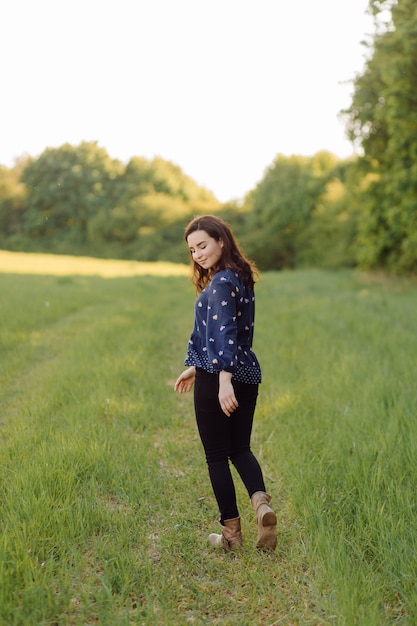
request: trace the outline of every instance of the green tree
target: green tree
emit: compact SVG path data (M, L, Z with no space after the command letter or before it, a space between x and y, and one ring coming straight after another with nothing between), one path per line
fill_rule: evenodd
M362 196L363 210L359 225L359 260L365 267L382 267L397 272L417 272L417 37L417 5L414 0L381 1L371 0L370 9L375 16L376 30L370 57L366 65L364 73L355 80L355 90L351 106L347 111L347 130L350 137L362 146L364 155L361 161L362 171L368 182ZM391 20L382 24L382 17L387 14L388 9L391 13Z
M297 265L298 239L307 226L325 188L327 178L334 165L334 157L328 153L319 153L313 157L291 156L278 155L254 190L248 194L244 204L250 209L248 224L249 234L245 237L243 242L248 254L254 258L262 269L292 268Z
M15 244L20 240L23 229L23 222L25 210L25 205L26 191L25 187L20 181L20 177L23 169L27 163L27 158L17 159L12 169L5 166L0 166L0 242L3 247L9 246L12 240Z
M109 214L115 200L115 184L122 171L121 162L110 158L104 149L99 147L96 142L84 142L76 147L66 144L59 148L49 148L36 160L32 160L23 171L22 179L28 190L24 223L25 233L32 238L64 238L68 243L81 244L86 241L88 221L101 211Z
M351 159L338 162L329 175L323 192L317 204L305 229L301 232L297 242L297 265L332 268L347 267L352 267L356 265L356 240L360 207L359 197L362 181L362 176L357 167L357 159Z
M132 157L116 181L117 197L110 211L100 210L89 220L88 231L89 241L94 247L116 243L122 246L117 254L126 254L142 260L152 260L162 255L172 255L172 239L169 233L171 228L177 235L179 222L183 225L194 213L214 212L221 206L212 193L199 186L177 166L158 157L149 161L140 157ZM110 249L115 253L115 246ZM177 249L174 256L178 256Z

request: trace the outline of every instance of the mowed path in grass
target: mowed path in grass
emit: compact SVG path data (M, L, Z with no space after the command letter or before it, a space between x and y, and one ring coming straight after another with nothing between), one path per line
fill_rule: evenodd
M208 547L206 535L216 529L216 508L194 422L191 396L175 396L171 387L181 368L192 323L194 294L184 266L134 268L133 276L125 273L130 263L44 256L47 266L35 264L34 255L0 254L0 491L2 519L0 554L0 623L9 624L288 624L413 624L417 622L416 563L416 418L417 290L413 281L379 279L351 272L306 271L263 274L257 287L257 321L254 346L264 369L252 445L262 464L279 518L277 553L256 553L254 515L242 486L237 487L246 544L239 554L219 553Z

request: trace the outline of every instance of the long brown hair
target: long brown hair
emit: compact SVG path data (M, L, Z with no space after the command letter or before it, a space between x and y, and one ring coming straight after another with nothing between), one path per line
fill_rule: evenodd
M186 226L184 235L186 242L189 235L194 232L200 230L204 231L211 237L218 241L222 240L223 244L223 253L216 270L228 268L238 273L240 279L248 288L253 289L256 277L258 273L257 269L254 263L246 258L240 248L228 224L217 217L212 215L203 215L195 218ZM191 279L196 288L199 293L205 288L212 278L215 272L212 268L208 270L203 268L195 262L190 253L190 257L192 268L192 274Z

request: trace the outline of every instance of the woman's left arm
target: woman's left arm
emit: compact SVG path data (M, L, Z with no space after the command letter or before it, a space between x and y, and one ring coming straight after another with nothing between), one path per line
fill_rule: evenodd
M234 388L232 382L232 372L221 371L219 374L219 401L223 412L229 417L235 411L238 406L238 402L236 398Z
M237 341L237 307L238 293L234 284L223 276L218 276L212 282L208 291L207 336L208 357L219 373L219 402L224 413L228 416L237 408L238 404L232 382L232 376L236 361Z
M237 318L238 314L237 307L237 293L236 289L230 280L223 276L216 275L207 289L207 317L204 323L206 327L206 337L207 355L216 372L224 371L233 372L236 364L237 348Z

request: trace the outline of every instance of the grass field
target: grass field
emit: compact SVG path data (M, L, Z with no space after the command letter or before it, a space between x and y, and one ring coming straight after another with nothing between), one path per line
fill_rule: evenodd
M207 535L217 529L217 512L194 422L191 395L177 397L171 389L182 365L193 316L193 290L182 267L128 271L123 262L94 261L95 269L68 259L15 255L16 267L0 255L0 482L1 513L0 556L0 623L6 625L165 625L376 625L417 623L417 421L417 283L348 273L306 271L263 274L257 288L257 323L254 346L264 370L253 436L253 449L260 460L279 520L277 552L270 555L255 551L256 530L253 511L241 485L237 483L245 543L239 554L217 552L208 546Z

